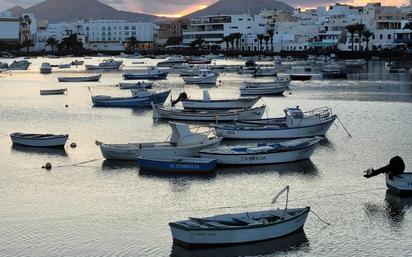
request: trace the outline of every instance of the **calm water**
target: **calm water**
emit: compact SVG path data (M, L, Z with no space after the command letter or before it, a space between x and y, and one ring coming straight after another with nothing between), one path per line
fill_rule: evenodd
M293 82L284 97L268 97L260 101L268 106L269 116L280 116L284 107L299 106L306 109L330 105L352 135L350 139L341 126L331 126L326 139L315 152L310 160L288 164L218 169L215 174L208 176L165 176L139 173L138 167L132 163L107 162L103 160L95 140L112 143L165 140L171 131L166 123L153 124L152 112L123 109L92 108L89 89L95 94L127 95L113 86L121 80L121 72L104 73L101 82L84 84L58 83L56 77L63 74L83 73L82 67L61 71L55 68L52 75L39 75L38 68L45 59L33 59L30 70L0 74L0 161L1 165L0 190L0 256L266 256L412 256L412 249L409 243L412 236L412 198L401 199L386 192L384 175L367 180L361 176L366 168L386 165L391 157L399 155L404 158L407 168L412 169L412 73L390 74L382 62L369 62L367 67L351 74L349 80L332 81L317 79L307 82ZM269 208L272 197L286 185L291 185L290 206L311 206L313 210L332 225L326 226L311 213L303 232L278 240L244 246L190 251L173 245L168 223L191 216L203 216L216 214ZM18 132L69 133L71 142L77 142L77 148L63 151L42 151L12 146L8 134ZM211 97L236 97L243 80L250 79L247 75L225 74L219 78L222 82L220 86L210 88ZM182 91L183 80L171 73L166 81L160 81L157 90L172 88L174 98ZM56 88L68 87L68 94L64 96L39 96L39 89ZM196 86L185 86L184 90L192 97L201 97L202 89ZM55 167L48 173L40 168L45 162L51 162ZM125 69L137 69L144 65L132 65L130 60L125 60ZM49 59L52 64L65 63L74 59ZM97 63L98 59L87 59L85 63ZM218 61L218 63L239 63L235 61ZM282 201L273 207L284 207ZM154 64L157 60L143 60Z

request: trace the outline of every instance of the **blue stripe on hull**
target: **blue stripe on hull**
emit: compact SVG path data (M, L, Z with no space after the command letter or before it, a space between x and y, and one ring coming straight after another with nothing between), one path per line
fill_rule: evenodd
M210 172L214 170L216 166L216 161L212 161L208 163L199 163L177 162L171 162L161 161L149 160L139 159L138 161L139 165L142 170L153 171L164 172L187 173L206 173Z

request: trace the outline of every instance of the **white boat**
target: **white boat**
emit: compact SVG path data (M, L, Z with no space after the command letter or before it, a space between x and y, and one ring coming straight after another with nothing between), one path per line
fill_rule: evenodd
M166 58L165 60L158 63L157 64L158 67L171 67L175 65L178 65L183 64L187 61L183 58L181 57L168 57L170 58Z
M216 149L201 150L199 155L203 158L216 159L218 164L229 165L251 165L270 164L290 162L302 160L310 158L318 144L320 140L320 137L313 138L302 138L285 141L281 143L262 144L258 144L251 146L224 147Z
M13 143L14 144L29 146L40 147L64 147L65 144L68 138L68 134L64 135L42 134L34 134L20 133L16 132L18 133L12 133L10 136Z
M212 60L209 56L201 56L199 57L192 57L188 60L188 64L210 64Z
M160 70L156 67L148 67L147 70L138 72L130 73L123 74L124 79L127 80L142 80L146 79L151 80L160 79L164 79L167 77L168 73L167 71Z
M169 141L162 142L144 143L112 144L102 144L100 147L102 154L105 159L128 160L136 160L140 157L156 158L157 157L174 157L178 156L187 157L192 157L199 156L199 151L203 149L214 148L220 144L222 138L214 136L213 133L207 132L204 133L191 131L189 125L180 123L168 122L172 130L172 134Z
M186 220L169 223L174 243L188 247L227 245L242 244L262 241L284 237L289 234L302 230L310 211L310 207L300 208L288 208L288 195L286 195L286 205L284 209L273 209L261 211L250 211L242 213L224 214L201 218L190 218ZM285 189L281 190L277 196L272 200L273 204L281 194L285 192L289 193L289 185ZM222 256L218 254L215 256Z
M364 67L367 63L366 60L362 59L350 59L345 61L345 66L348 68L360 68Z
M212 125L215 129L217 134L226 139L235 139L239 140L244 139L283 139L298 138L320 136L325 136L325 135L337 117L338 116L332 114L332 109L325 107L320 108L305 112L298 108L288 108L284 109L285 117L277 118L265 119L250 121L240 121L233 124L220 124Z
M151 89L153 87L153 83L143 82L144 81L140 82L140 81L138 82L131 82L133 83L122 82L118 84L119 88L120 89L124 90L125 89Z
M290 82L290 78L282 78L276 77L274 81L270 82L244 82L244 86L240 88L240 91L241 95L279 95L283 94L284 91L288 89L288 86Z
M274 76L272 77L277 76L277 70L273 68L258 68L253 74L254 77L259 77Z
M389 164L383 167L376 170L372 169L368 169L365 173L367 174L363 175L367 178L373 177L383 173L385 174L386 183L388 190L396 194L403 195L412 195L412 172L405 172L405 164L401 157L397 156L390 160Z
M51 74L52 72L52 68L50 64L50 63L45 62L44 64L43 62L40 68L40 73L43 74Z
M58 89L44 90L40 90L40 95L57 95L64 94L68 91L67 90L66 88L62 89Z
M219 99L221 100L215 99L211 100L208 90L203 90L203 99L199 100L193 99L186 99L181 101L184 109L205 110L220 110L239 109L243 109L250 108L257 103L260 99L260 97L245 97L234 99Z
M19 61L14 61L9 65L8 69L11 70L28 70L28 69L31 64L32 63L26 60L21 60Z
M71 62L71 65L78 66L80 66L84 64L84 61L82 60L75 60Z
M101 76L101 74L97 75L89 76L83 76L65 77L58 77L58 81L61 82L97 82L100 80Z
M181 120L192 121L228 121L245 120L249 120L258 119L262 117L265 111L266 107L264 106L253 108L248 109L228 110L202 110L204 111L179 109L166 107L159 105L153 105L153 119Z
M86 69L91 70L119 70L123 62L121 61L116 61L113 59L107 59L97 65L86 65Z
M224 72L239 72L240 70L240 66L232 65L228 66L225 66L224 68Z
M58 68L61 69L66 69L71 68L71 63L67 63L69 64L62 64L58 65Z
M216 84L216 82L218 75L214 73L207 69L203 69L199 70L199 75L197 76L193 76L183 77L183 81L184 80L186 84Z

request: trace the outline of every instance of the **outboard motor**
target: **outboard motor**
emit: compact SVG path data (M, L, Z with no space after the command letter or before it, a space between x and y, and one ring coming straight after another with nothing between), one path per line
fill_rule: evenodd
M376 170L372 169L367 170L365 173L367 173L363 176L367 178L373 177L382 173L386 173L390 175L391 176L395 176L399 175L403 173L405 169L405 165L404 162L401 157L397 156L396 156L391 159L389 164L381 168Z
M172 98L171 103L172 107L174 107L178 102L183 101L188 99L188 97L186 93L184 92L182 92L182 94L181 92L176 100L173 100Z

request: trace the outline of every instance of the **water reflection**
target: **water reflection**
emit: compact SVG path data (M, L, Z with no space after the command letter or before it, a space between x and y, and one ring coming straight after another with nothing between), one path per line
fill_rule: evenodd
M28 146L18 145L13 144L11 148L13 152L14 151L21 152L31 154L47 155L54 156L61 156L65 157L68 155L65 149L63 148L54 148L40 147L42 148L36 147L32 147Z
M310 248L309 247L309 242L303 230L293 234L276 239L256 243L243 245L220 247L209 248L191 249L185 248L174 243L172 247L171 257L215 257L256 256L272 254L273 255L277 254L283 256L290 253Z
M306 159L308 160L304 160L293 162L287 163L264 165L246 166L228 167L230 166L224 167L220 167L217 171L218 174L230 175L239 174L252 174L273 173L277 173L282 176L283 175L294 175L303 176L307 177L312 178L319 176L319 170L310 159Z
M136 169L138 168L138 164L137 161L127 161L113 160L109 160L105 159L102 163L102 171L106 171L122 169Z

